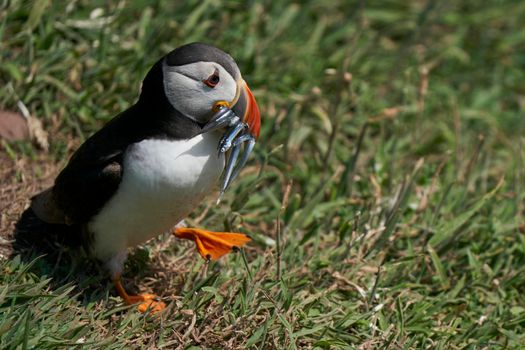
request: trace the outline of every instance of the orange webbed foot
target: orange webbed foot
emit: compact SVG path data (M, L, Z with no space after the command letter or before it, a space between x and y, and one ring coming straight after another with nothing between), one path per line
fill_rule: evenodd
M194 228L177 228L172 232L177 238L194 240L199 253L205 260L215 260L229 253L233 250L239 249L252 239L245 234L241 233L223 232L215 232Z
M139 312L143 313L149 310L154 313L160 312L166 308L166 304L160 300L156 295L150 294L140 294L138 295L129 295L129 299L125 301L128 304L139 304L137 308Z
M154 313L160 312L166 308L166 304L164 302L160 301L158 297L152 294L128 295L121 283L120 279L115 279L114 283L118 293L122 298L126 304L130 305L139 304L137 308L139 312L143 313L147 311Z

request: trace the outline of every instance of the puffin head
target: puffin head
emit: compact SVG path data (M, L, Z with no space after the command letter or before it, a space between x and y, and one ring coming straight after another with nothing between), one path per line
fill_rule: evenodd
M155 65L144 80L141 97L152 94L147 91L161 86L163 96L173 108L185 117L190 119L204 126L222 105L233 110L238 117L248 124L252 135L258 139L260 127L260 114L255 98L244 80L236 63L230 55L211 45L200 43L191 43L177 48L166 55ZM148 80L152 80L154 75L156 82L148 84Z

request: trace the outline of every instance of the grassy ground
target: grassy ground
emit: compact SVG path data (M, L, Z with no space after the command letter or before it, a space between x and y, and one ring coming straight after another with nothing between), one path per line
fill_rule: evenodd
M44 125L52 140L48 153L25 143L1 143L1 178L0 347L8 349L101 348L276 349L525 349L525 3L521 1L312 1L301 4L273 1L247 3L230 1L114 1L26 2L0 1L0 108L15 110L19 98ZM159 317L144 315L122 305L102 272L78 250L51 243L44 247L12 248L14 226L32 194L48 185L80 142L136 99L142 77L158 58L180 44L200 40L219 46L233 55L259 101L263 119L261 137L252 160L218 207L211 198L188 221L207 228L242 230L255 238L245 251L210 265L203 264L190 245L164 236L137 250L128 263L125 282L130 287L161 294L171 306Z

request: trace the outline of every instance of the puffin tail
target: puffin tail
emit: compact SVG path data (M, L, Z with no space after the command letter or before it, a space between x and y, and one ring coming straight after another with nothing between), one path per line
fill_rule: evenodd
M43 221L47 223L54 224L65 224L67 223L65 214L57 205L53 195L53 186L47 189L36 195L31 198L31 208L38 218Z

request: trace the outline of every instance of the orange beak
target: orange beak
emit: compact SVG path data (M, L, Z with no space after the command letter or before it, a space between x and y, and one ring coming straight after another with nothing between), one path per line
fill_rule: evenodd
M253 95L247 84L243 81L238 101L235 104L232 109L244 122L248 124L251 135L258 139L260 131L260 114L259 109L254 96Z

